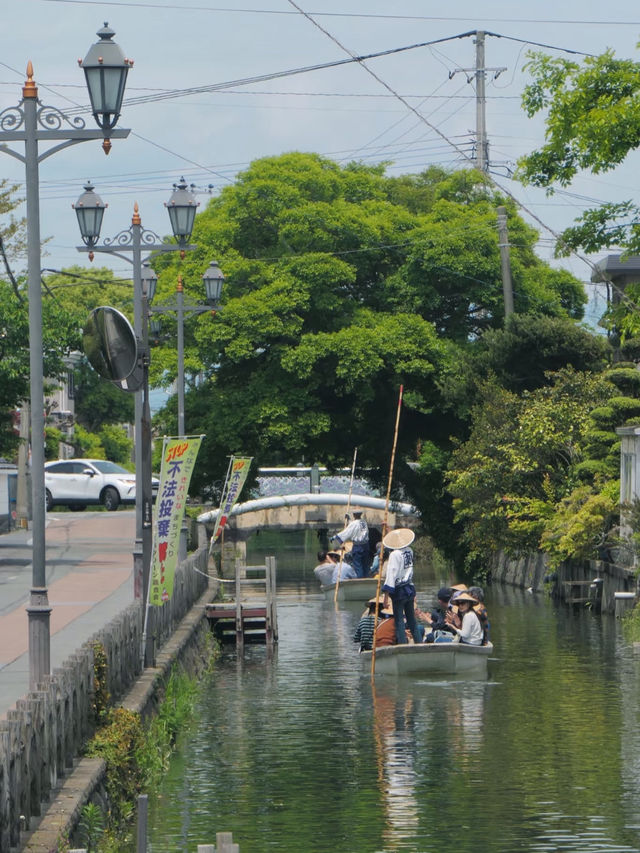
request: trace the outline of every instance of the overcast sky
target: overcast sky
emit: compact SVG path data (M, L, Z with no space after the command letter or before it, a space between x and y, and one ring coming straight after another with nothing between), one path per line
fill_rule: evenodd
M42 266L57 268L87 261L74 250L79 241L72 205L89 177L109 206L103 225L103 238L129 226L134 201L138 201L144 226L162 235L170 231L163 203L181 174L197 186L202 206L254 159L291 150L314 151L339 161L390 162L389 174L420 171L433 163L456 168L471 155L475 124L475 91L465 72L475 64L475 39L462 34L481 29L493 34L486 37L487 121L492 171L499 182L556 232L569 224L589 200L614 200L639 196L638 155L610 175L582 176L571 189L579 196L560 194L548 198L509 179L517 157L543 143L543 122L526 118L519 105L526 74L521 70L533 41L562 52L599 53L611 46L619 57L639 58L640 8L630 0L603 4L539 0L535 3L461 0L449 4L411 0L295 0L319 27L286 0L177 0L96 2L92 0L23 0L4 4L0 57L0 110L19 103L27 60L32 59L41 102L64 109L88 104L83 75L76 62L96 40L95 32L107 20L126 55L135 60L124 99L151 96L147 103L124 106L119 126L133 129L129 139L115 142L107 159L98 143L84 143L52 156L41 165L42 236L50 239ZM379 81L356 63L202 93L157 100L159 92L209 86L333 61L445 39L438 44L402 51L367 62ZM22 185L25 178L19 162L5 155L0 174ZM582 261L572 259L562 263L587 282L591 271ZM541 231L540 255L549 258L551 241L549 232ZM423 118L419 119L393 93L403 96ZM123 263L104 261L126 275Z

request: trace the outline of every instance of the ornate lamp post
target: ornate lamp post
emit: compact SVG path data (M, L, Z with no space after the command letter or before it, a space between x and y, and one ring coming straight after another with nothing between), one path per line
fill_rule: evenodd
M197 315L209 312L215 313L218 309L223 285L225 279L217 261L213 260L202 277L206 295L206 305L196 304L185 304L184 297L183 280L181 275L178 276L175 299L173 302L150 308L150 313L175 313L177 317L177 360L178 436L185 436L185 387L184 364L184 312Z
M149 358L148 325L148 304L154 296L157 278L147 262L154 256L167 252L178 251L184 256L184 251L196 248L188 244L198 204L181 179L167 205L177 244L164 243L156 233L143 228L137 203L135 203L131 226L99 244L100 228L105 205L90 184L85 185L85 191L74 206L84 246L78 247L78 251L87 252L91 260L96 252L119 257L132 265L134 292L134 329L139 349L139 364L131 377L121 384L124 390L135 392L136 522L136 543L134 551L134 585L136 597L142 599L143 609L146 604L149 580L152 540L152 482L151 459L151 425L148 378Z
M54 153L81 142L103 138L103 149L108 153L111 138L126 138L130 130L114 130L119 117L127 74L132 63L112 40L114 33L106 24L99 32L100 42L92 47L84 61L94 116L100 130L86 129L84 120L78 117L71 120L62 112L39 101L31 60L27 65L27 77L19 105L0 111L0 151L24 162L26 181L27 244L29 314L30 382L32 464L32 508L33 516L32 587L28 612L30 689L34 689L50 671L50 611L46 578L45 528L43 355L39 191L39 164ZM95 74L93 56L97 48L101 57L100 70L101 86L91 86L89 74ZM8 146L12 143L24 143L24 154ZM39 153L39 143L53 143L47 150Z
M178 408L178 436L185 436L185 386L184 363L184 312L197 315L209 312L215 314L219 307L220 298L224 281L224 276L217 262L213 260L202 277L206 295L206 305L196 304L185 304L182 275L178 276L175 299L173 302L150 308L150 312L158 314L169 313L175 313L177 317L177 363L178 367L177 384ZM185 519L183 522L180 539L179 560L186 559L188 535ZM152 330L155 334L159 333L159 322L151 320Z

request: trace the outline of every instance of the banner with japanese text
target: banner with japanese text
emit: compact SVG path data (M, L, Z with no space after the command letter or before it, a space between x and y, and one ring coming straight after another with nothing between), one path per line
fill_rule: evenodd
M229 515L239 495L246 480L253 457L246 458L232 457L229 470L229 475L224 489L219 511L211 540L211 544L215 543L218 536L226 524Z
M164 439L160 479L154 515L152 557L149 601L151 605L160 606L171 598L178 559L180 532L183 520L190 481L203 436Z

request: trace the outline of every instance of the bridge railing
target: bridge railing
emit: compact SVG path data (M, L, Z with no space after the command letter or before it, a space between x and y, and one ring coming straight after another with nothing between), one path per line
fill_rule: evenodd
M258 469L258 497L269 497L280 494L325 493L345 493L349 491L350 481L350 469L346 468L331 472L325 467L314 465L310 467L299 466L291 467L263 467ZM379 496L379 491L371 487L365 478L355 477L353 483L352 493L358 495Z

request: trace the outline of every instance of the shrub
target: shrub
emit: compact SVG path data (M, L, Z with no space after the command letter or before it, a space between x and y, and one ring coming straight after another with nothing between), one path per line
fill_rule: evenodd
M134 803L141 790L144 777L137 758L145 744L145 736L139 715L123 708L118 708L110 711L108 715L108 723L98 731L88 746L87 755L94 757L102 757L106 763L107 791L111 805L111 819L117 822L122 818L123 804Z
M125 429L121 426L110 424L105 424L98 434L101 443L105 452L106 458L114 462L125 465L131 462L131 455L133 446L133 442L128 436Z

